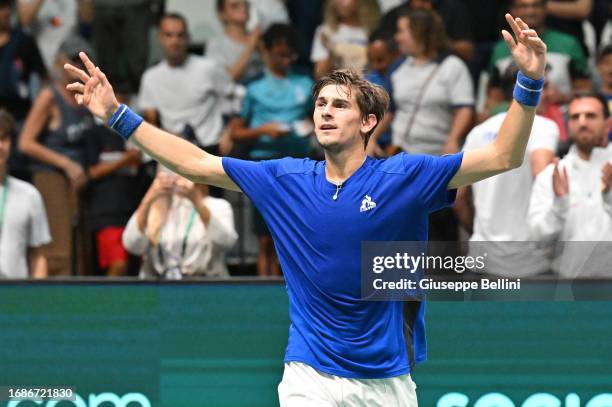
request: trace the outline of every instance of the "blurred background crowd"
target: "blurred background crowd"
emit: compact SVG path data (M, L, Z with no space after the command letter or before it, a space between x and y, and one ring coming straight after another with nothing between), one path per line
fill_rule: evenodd
M516 70L500 33L506 11L524 20L543 37L549 52L546 82L523 167L459 191L456 208L434 213L430 220L431 241L487 241L494 274L516 277L553 273L575 277L576 266L561 262L565 255L583 268L585 258L609 259L610 247L590 247L587 255L569 255L563 241L612 242L612 151L609 113L612 101L612 0L601 0L111 0L0 0L0 278L63 276L129 276L176 279L192 276L281 275L272 239L261 216L244 195L192 183L169 172L108 129L77 104L64 85L72 81L62 68L65 63L81 64L77 53L84 50L107 75L120 101L129 105L147 120L215 154L259 161L287 156L323 159L313 134L311 89L313 82L337 67L357 70L390 93L392 105L366 148L369 155L383 158L398 153L442 155L484 146L495 138L511 100ZM612 276L611 261L601 261L585 275ZM468 250L479 251L477 243Z

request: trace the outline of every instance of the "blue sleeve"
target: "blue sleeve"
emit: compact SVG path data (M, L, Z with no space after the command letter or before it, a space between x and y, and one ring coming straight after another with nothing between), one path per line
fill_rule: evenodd
M414 155L404 154L404 162L407 172L412 173L415 169L414 186L418 191L425 206L430 213L453 205L456 197L456 190L448 190L449 183L460 168L463 156L463 152L437 157L426 155Z
M222 157L222 163L223 167L228 176L232 179L249 198L257 208L263 213L268 208L270 200L275 196L276 191L274 187L276 169L278 160L256 161L251 161L243 160L227 157Z

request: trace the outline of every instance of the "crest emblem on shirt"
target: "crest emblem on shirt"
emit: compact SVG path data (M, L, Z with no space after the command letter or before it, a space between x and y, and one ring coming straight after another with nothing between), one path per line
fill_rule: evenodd
M362 201L360 209L360 212L365 212L371 210L375 208L377 204L372 199L369 195L365 195L365 197Z

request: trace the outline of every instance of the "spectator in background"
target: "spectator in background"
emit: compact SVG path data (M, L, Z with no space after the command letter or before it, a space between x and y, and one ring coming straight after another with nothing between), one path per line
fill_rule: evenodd
M434 10L441 16L447 35L447 47L450 52L455 54L467 62L471 60L474 52L473 35L471 31L471 26L465 4L461 1L455 0L409 0L387 12L382 18L379 27L387 29L393 32L397 29L397 22L400 16L405 14L411 10ZM479 3L478 8L483 6ZM493 0L487 0L488 3Z
M478 85L481 75L481 73L486 70L491 59L491 54L496 42L500 39L500 29L505 23L504 15L507 8L507 0L462 0L464 7L464 11L468 16L473 36L474 48L473 57L468 62L474 83Z
M123 243L130 253L143 256L143 263L140 274L141 278L153 276L170 279L180 279L187 276L229 277L225 262L225 251L232 247L237 239L232 208L226 200L207 196L207 185L193 183L188 180L165 171L161 170L136 211L130 219L123 234Z
M260 75L263 68L261 58L258 52L257 47L261 33L259 26L249 32L247 28L247 23L249 19L249 2L245 0L217 0L217 12L224 31L222 35L210 40L207 45L206 55L221 64L227 71L233 81L246 84Z
M313 127L310 118L311 104L310 93L313 83L310 77L292 72L291 65L297 58L298 40L296 32L289 26L284 24L274 24L263 35L263 53L266 69L264 77L253 82L248 86L240 117L233 119L230 125L233 141L254 141L248 157L254 160L275 159L287 156L298 157L307 157L311 151L310 137ZM260 214L255 210L254 231L259 240L258 272L259 276L280 275L272 238Z
M398 18L398 28L396 39L400 50L407 58L391 75L393 90L392 98L396 109L392 125L393 143L404 151L412 153L439 155L458 152L462 141L472 125L474 98L472 81L465 63L456 56L448 54L446 47L446 37L442 21L434 10L412 10Z
M380 16L380 11L376 0L328 0L325 7L324 23L317 28L313 42L311 53L311 60L314 64L314 78L319 79L334 69L343 68L353 69L361 73L367 66L367 52L368 36L377 26Z
M566 277L591 275L610 276L610 266L612 259L609 244L604 247L590 246L586 252L581 252L586 248L569 245L564 250L563 242L574 241L612 241L612 147L599 148L607 144L607 137L610 126L609 111L606 101L601 95L593 93L576 94L569 105L569 132L574 144L566 156L545 168L538 176L533 187L528 215L528 222L534 237L538 240L546 242L556 242L555 258L553 262L553 269ZM589 256L596 263L585 269L583 265Z
M31 107L31 100L32 79L36 76L45 83L47 79L47 72L37 45L31 36L18 29L11 29L12 0L0 0L0 108L6 109L16 121L16 131L11 133L11 144L13 151L10 155L10 173L15 176L26 180L30 179L29 170L26 158L17 150L18 142L17 137L24 121Z
M75 34L77 29L77 0L18 0L18 6L17 6L19 21L23 29L31 33L36 40L46 66L49 71L53 71L55 57L60 46L68 37Z
M67 275L71 273L71 263L73 248L72 224L78 217L78 194L88 179L82 166L83 131L93 126L93 119L87 110L77 104L72 94L65 89L70 80L62 67L66 62L82 64L78 55L80 51L91 52L87 44L78 37L72 37L61 46L56 59L55 69L57 80L40 91L24 124L20 138L20 150L33 159L33 182L42 195L49 218L53 242L43 249L49 263L49 275Z
M579 42L573 37L545 26L547 0L512 0L510 11L512 15L522 19L533 29L537 31L539 35L548 47L548 56L547 60L550 67L548 75L549 83L557 90L558 98L555 103L564 104L568 101L573 90L587 90L591 87L585 54ZM485 109L488 113L489 108L503 99L503 92L499 85L499 79L501 75L511 62L512 58L503 40L499 40L495 47L489 66L491 77Z
M528 143L524 161L520 167L514 170L459 189L455 206L455 211L461 223L467 231L472 232L469 247L469 255L476 257L487 253L486 272L505 277L519 278L536 275L550 270L550 261L542 250L534 245L527 221L528 205L534 179L554 158L559 137L559 130L556 123L536 114ZM463 151L467 151L485 147L494 141L506 116L506 111L492 117L472 130L467 136ZM507 69L502 78L505 99L509 109L518 68L513 64Z
M583 27L583 21L588 20L593 8L593 0L547 0L546 5L546 10L547 14L546 25L551 28L567 34L577 39L583 48L584 53L588 55L588 49L585 42Z
M183 16L174 13L164 15L160 20L158 36L164 55L164 60L144 72L139 97L139 106L144 112L143 117L149 122L160 126L170 132L181 135L202 147L212 154L219 154L219 145L224 130L221 105L231 81L227 73L210 58L188 54L189 36L187 23ZM227 154L228 148L221 153Z
M0 278L43 278L47 276L47 264L46 259L40 247L51 241L47 219L43 203L39 192L30 184L9 176L7 172L12 139L16 130L14 120L7 111L0 109Z
M127 145L123 139L117 137L115 132L102 125L97 125L85 132L84 139L84 164L90 180L87 191L88 203L88 226L95 234L97 253L98 266L100 270L104 270L108 276L120 276L125 275L127 271L128 255L122 243L122 236L126 223L139 204L141 197L137 179L141 156L140 151ZM127 94L118 93L117 98L123 103L127 103L129 98Z
M597 67L601 80L601 86L600 91L605 98L608 104L608 109L612 111L612 44L604 47L599 53L597 61ZM612 129L609 133L609 139L612 140Z
M127 89L132 93L137 93L140 80L147 65L149 48L149 32L153 22L154 8L161 1L157 0L91 0L94 6L93 31L94 43L97 54L98 63L104 67L107 75L115 85L123 89Z
M365 75L367 80L382 87L391 95L393 94L391 79L391 75L403 61L393 35L379 29L370 35L367 52L369 72ZM384 156L384 151L391 143L391 136L390 125L392 121L394 107L390 106L383 119L380 125L379 124L371 137L367 147L368 154L372 156Z
M317 28L321 23L323 19L323 8L324 0L309 0L307 3L302 0L287 0L287 6L291 24L296 30L300 39L299 57L295 64L306 71L312 72L313 66L310 56L315 32Z
M472 126L474 98L473 86L469 71L465 63L458 56L447 54L445 33L441 17L434 10L411 10L399 17L396 38L400 51L408 57L395 71L391 76L393 91L392 99L395 107L395 112L392 124L392 143L407 153L439 155L458 152L465 136ZM433 241L454 242L458 240L458 225L452 209L448 208L430 215L429 237Z

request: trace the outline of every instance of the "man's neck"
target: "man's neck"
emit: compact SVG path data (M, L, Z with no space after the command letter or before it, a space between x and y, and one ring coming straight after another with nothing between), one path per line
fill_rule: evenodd
M186 55L179 59L171 59L167 58L165 59L167 64L172 67L176 67L181 66L185 63L188 57L188 54L186 54Z
M0 166L0 186L2 183L3 185L5 181L5 177L7 176L6 166Z
M577 151L579 158L585 161L589 161L591 156L591 154L593 149L588 147L578 147L577 145Z
M362 145L354 149L341 151L337 153L333 153L328 151L325 152L326 166L326 177L330 182L337 183L341 183L348 179L351 175L361 167L365 161L366 157L365 151Z

